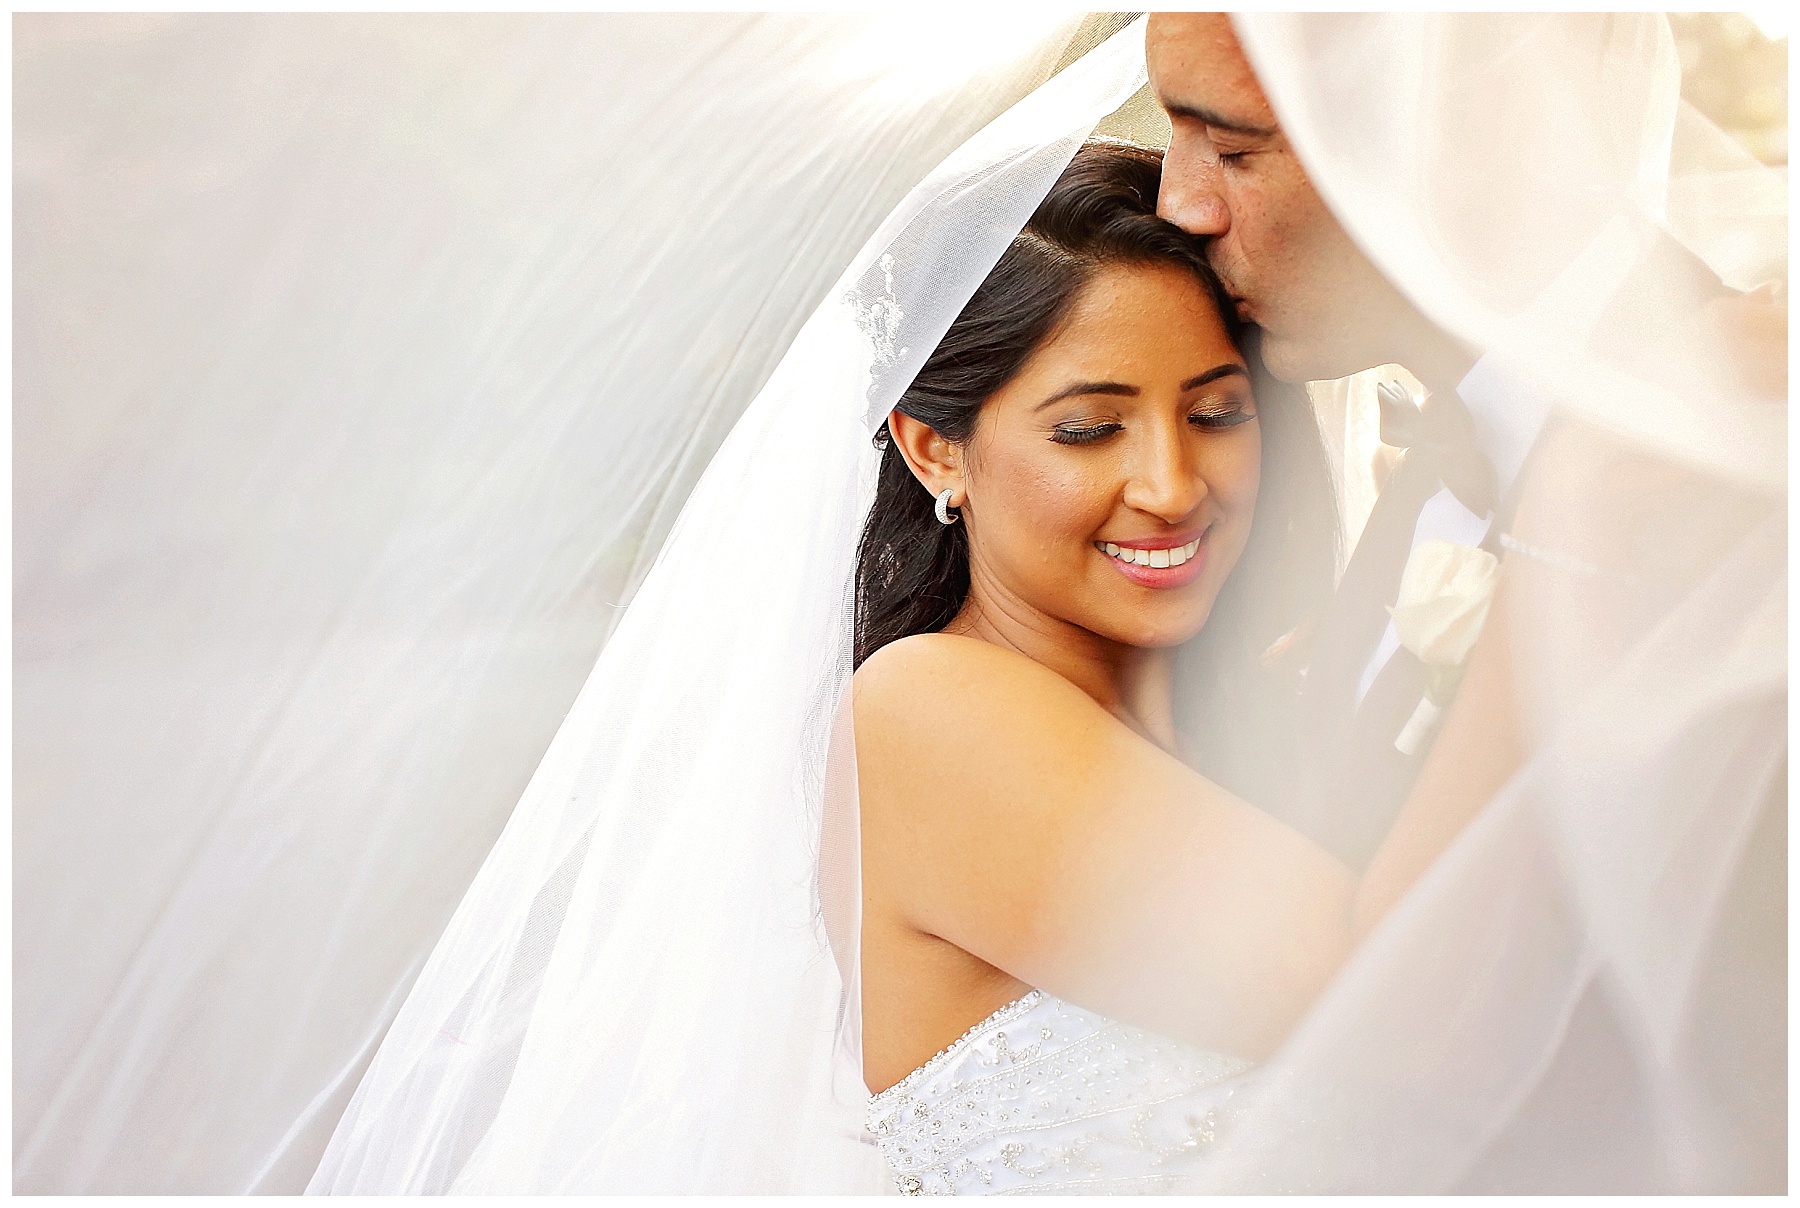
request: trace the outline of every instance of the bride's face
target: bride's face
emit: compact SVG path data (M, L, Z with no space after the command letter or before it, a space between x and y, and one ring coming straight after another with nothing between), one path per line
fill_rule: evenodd
M1175 645L1198 631L1244 546L1253 516L1261 464L1256 406L1243 361L1198 281L1168 266L1120 266L1102 270L1079 294L1060 327L983 407L965 453L963 516L969 527L972 590L983 605L1068 622L1111 640L1142 647Z

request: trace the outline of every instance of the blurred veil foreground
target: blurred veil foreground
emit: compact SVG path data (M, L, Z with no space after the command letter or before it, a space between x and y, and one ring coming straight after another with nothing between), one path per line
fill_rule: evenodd
M951 36L924 18L203 16L20 16L15 33L16 830L15 1186L33 1192L299 1191L421 964L494 840L707 461L853 253L924 173L1058 65L1074 23L976 22Z
M848 661L850 548L873 487L870 432L1079 143L1095 128L1141 134L1142 29L1089 21L716 17L22 17L15 24L15 1190L29 1192L528 1191L857 1191L877 1188L881 1167L860 1135L855 947L816 925L820 902L858 900L854 803L832 742ZM1527 762L1349 963L1217 1137L1192 1191L1782 1191L1786 1180L1786 398L1746 372L1721 295L1786 286L1786 185L1681 100L1673 38L1661 16L1244 17L1238 32L1310 177L1371 258L1428 316L1557 403L1508 554L1512 665Z
M1786 337L1746 357L1734 311L1741 290L1775 298L1785 327L1787 177L1762 165L1681 98L1676 45L1661 14L1240 17L1244 45L1310 177L1370 258L1432 320L1556 402L1551 425L1527 461L1525 493L1505 546L1515 718L1528 759L1360 951L1273 1063L1254 1109L1238 1124L1205 1189L1460 1192L1782 1191L1786 1182Z

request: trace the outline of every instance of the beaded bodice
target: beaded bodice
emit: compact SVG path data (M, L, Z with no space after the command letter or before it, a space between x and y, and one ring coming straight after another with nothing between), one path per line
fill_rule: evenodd
M996 1012L896 1085L872 1097L866 1121L902 1194L998 1194L1074 1192L1149 1192L1169 1189L1192 1164L1203 1160L1249 1062L1201 1050L1105 1018L1035 989Z

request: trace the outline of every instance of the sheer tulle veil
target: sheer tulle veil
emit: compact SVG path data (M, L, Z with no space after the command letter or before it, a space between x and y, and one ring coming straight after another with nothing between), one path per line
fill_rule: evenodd
M880 1188L875 1150L863 1142L855 941L859 903L853 771L840 707L849 681L853 556L878 464L871 433L1095 124L1144 84L1141 23L1117 34L984 128L916 187L842 274L707 469L508 825L402 1009L330 1145L312 1188L333 1191L820 1191Z
M1560 417L1532 455L1531 486L1506 567L1516 608L1509 634L1523 730L1539 744L1533 757L1383 924L1266 1072L1257 1100L1193 1190L1382 1191L1773 1190L1785 1186L1786 406L1741 374L1719 316L1720 287L1786 289L1786 175L1761 166L1680 99L1678 62L1666 20L1657 14L1500 15L1254 15L1237 19L1246 50L1311 178L1368 254L1431 318L1558 402Z
M15 978L14 1185L28 1192L265 1192L303 1189L370 1059L705 467L823 297L888 213L947 155L1118 22L1061 16L896 14L25 15L15 27ZM798 478L784 497L784 523L804 523L811 505Z
M1069 27L992 30L986 55L953 55L980 23L902 44L885 25L837 29L779 17L727 24L446 24L428 39L397 19L21 24L16 65L18 480L16 663L20 766L15 1178L21 1191L298 1189L330 1130L312 1192L861 1192L885 1186L862 1127L855 776L848 716L853 555L879 460L869 435L1081 142L1144 84L1142 20L1050 75ZM1746 382L1716 320L1721 292L1786 282L1786 185L1681 102L1668 24L1656 15L1240 16L1238 31L1307 174L1361 247L1424 313L1559 404L1507 562L1514 675L1532 758L1383 923L1256 1080L1190 1191L1768 1190L1785 1184L1786 407ZM156 135L108 88L138 77L161 79ZM922 99L895 100L896 54L939 73ZM296 33L332 44L331 72L281 46ZM822 82L797 102L773 62Z
M1668 29L1659 18L1246 18L1244 38L1300 153L1353 234L1430 316L1557 399L1567 419L1536 458L1533 508L1554 510L1554 547L1513 555L1515 675L1536 755L1345 972L1262 1079L1194 1189L1425 1190L1756 1185L1775 1102L1720 1073L1720 1050L1763 1061L1774 1046L1764 1004L1721 987L1771 974L1773 916L1754 899L1785 755L1783 411L1745 389L1704 321L1712 291L1695 261L1742 288L1785 271L1785 246L1744 242L1776 185L1679 107ZM717 457L364 1084L315 1184L318 1188L852 1187L873 1175L857 1134L854 779L845 766L849 554L870 486L869 432L1089 127L1139 85L1135 27L1013 109L932 175L864 249ZM1547 1143L1551 1120L1587 1117L1587 1144ZM1627 1086L1635 1106L1598 1110Z

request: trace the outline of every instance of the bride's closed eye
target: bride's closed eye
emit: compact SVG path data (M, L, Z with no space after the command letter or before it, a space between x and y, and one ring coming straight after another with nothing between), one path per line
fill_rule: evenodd
M1256 418L1254 405L1240 402L1230 402L1197 411L1188 417L1189 424L1202 431L1221 431L1229 429ZM1068 445L1082 445L1096 443L1122 430L1124 425L1114 421L1096 423L1068 423L1057 425L1050 434L1050 439L1057 443Z
M1123 429L1123 425L1115 421L1087 424L1075 423L1059 424L1051 432L1050 439L1061 444L1074 445L1093 444Z
M1258 417L1254 405L1246 402L1229 402L1197 411L1189 416L1189 423L1202 430L1219 431L1234 427Z

